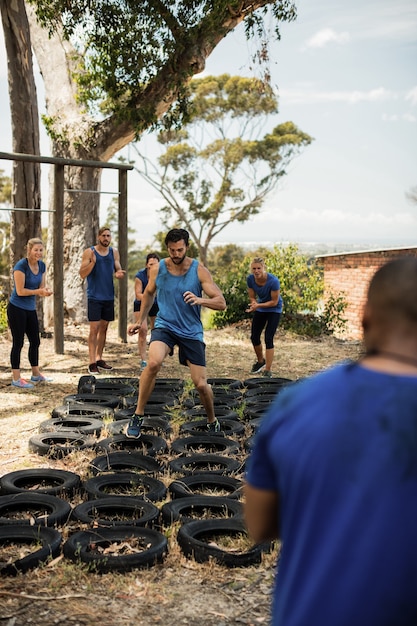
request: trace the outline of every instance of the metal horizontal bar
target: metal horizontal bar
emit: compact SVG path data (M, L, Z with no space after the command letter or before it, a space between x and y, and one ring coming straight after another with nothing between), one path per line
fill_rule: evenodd
M116 192L108 191L92 190L74 189L64 189L65 192L70 193L84 193L101 194L120 195L119 191Z
M3 159L15 161L22 161L42 163L61 165L67 165L89 167L108 169L125 170L133 170L133 165L126 164L87 160L71 159L60 157L44 157L36 155L31 155L19 153L12 153L0 152L0 159Z
M53 213L56 211L52 210L45 209L29 208L22 208L14 207L6 208L0 207L0 211L32 211L45 212L49 212Z

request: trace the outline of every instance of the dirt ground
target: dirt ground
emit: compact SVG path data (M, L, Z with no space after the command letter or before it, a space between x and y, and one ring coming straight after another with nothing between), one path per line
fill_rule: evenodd
M217 626L239 624L256 626L269 623L270 596L278 547L263 557L262 565L231 569L212 563L200 564L183 556L175 540L175 526L168 539L169 552L164 562L147 570L138 570L125 574L93 574L60 556L46 566L13 578L3 577L0 581L0 623L9 626L69 624L75 626L116 626L125 624L177 626L182 625ZM28 439L38 432L39 424L50 417L51 409L62 404L64 396L76 392L79 376L86 374L88 325L67 324L65 330L65 355L55 355L53 339L42 339L40 365L45 374L54 380L28 391L12 388L9 364L10 341L7 333L0 337L0 475L19 469L49 467L67 469L85 478L89 459L86 453L75 453L61 460L53 460L28 452ZM273 375L293 379L304 377L342 360L358 358L362 346L357 342L345 342L329 338L309 340L278 331ZM206 331L208 376L246 380L254 358L247 327L242 326ZM118 341L115 322L109 333L105 359L114 365L112 376L132 377L138 375L137 341L130 337L127 344ZM176 354L166 360L160 375L169 378L189 378L187 369L179 365ZM22 353L22 376L29 375L26 347ZM71 530L70 526L63 530L63 536Z

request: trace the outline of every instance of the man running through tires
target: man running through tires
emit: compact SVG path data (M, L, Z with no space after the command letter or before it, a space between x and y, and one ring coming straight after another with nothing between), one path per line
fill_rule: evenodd
M219 432L220 424L215 416L212 390L207 381L205 350L201 312L202 306L215 310L225 310L226 303L223 295L207 268L197 260L186 255L189 245L189 233L183 229L174 229L168 232L165 241L169 257L160 261L158 266L151 268L149 275L149 281L143 296L139 319L128 327L129 336L137 333L146 319L157 292L159 311L152 331L148 355L148 363L142 372L140 379L138 402L135 413L132 417L126 431L126 437L139 438L146 405L155 385L155 380L165 358L173 349L176 344L179 349L179 362L189 367L191 377L207 415L207 431Z

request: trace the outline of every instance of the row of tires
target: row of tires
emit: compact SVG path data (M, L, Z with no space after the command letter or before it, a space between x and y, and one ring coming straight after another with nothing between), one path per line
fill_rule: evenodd
M32 545L33 549L30 553L0 566L0 575L15 575L21 572L25 572L46 562L51 558L57 557L62 552L65 557L76 563L83 563L91 570L103 573L114 571L124 572L154 565L163 561L168 553L168 541L163 533L153 528L133 526L125 526L91 529L75 532L64 543L62 534L59 530L49 527L23 525L14 527L8 526L0 526L0 544L5 545L14 543ZM227 535L229 537L245 535L246 531L243 519L239 517L232 518L191 521L180 526L177 535L177 541L184 555L199 562L213 560L228 567L243 567L260 563L262 552L271 549L269 544L251 546L239 553L231 552L213 544L213 538ZM124 553L120 550L119 545L123 545Z
M244 470L244 460L237 458L250 448L232 439L244 439L247 428L232 409L245 393L247 406L256 406L256 383L244 391L240 380L212 379L217 414L222 425L221 435L202 435L207 420L190 393L184 402L184 415L193 420L182 424L180 433L187 435L172 441L169 448L164 436L171 433L169 407L181 403L182 381L165 379L155 389L141 439L137 441L126 438L122 431L136 403L137 381L130 379L95 379L91 377L80 377L77 394L65 397L63 407L51 412L55 430L43 432L50 424L41 425L41 434L30 439L29 446L32 451L58 458L76 449L92 446L106 452L92 461L90 466L93 477L83 482L78 475L62 470L22 470L5 475L0 480L0 543L35 543L37 548L24 558L9 561L0 568L1 574L12 574L29 569L62 551L65 557L85 563L97 571L124 571L161 562L167 553L167 541L162 529L175 521L181 523L176 537L184 554L201 562L211 558L229 567L244 566L259 562L265 546L251 546L247 549L231 551L219 547L216 537L222 535L246 535L240 499L242 483L236 476ZM65 543L58 528L70 520L89 527L72 533ZM166 469L183 477L170 483L168 488L155 476ZM60 496L87 493L88 500L73 507ZM111 437L97 441L102 431L103 417L114 416L110 426ZM169 451L180 456L164 463L156 459ZM249 420L250 432L256 431L258 415ZM272 393L262 402L262 412L272 399ZM127 553L117 548L115 544L129 545ZM171 499L159 508L155 503L164 501L169 493ZM287 383L287 379L279 379L277 388ZM72 420L88 422L83 425L76 423L77 433ZM199 495L206 488L214 495ZM78 428L92 429L85 433Z

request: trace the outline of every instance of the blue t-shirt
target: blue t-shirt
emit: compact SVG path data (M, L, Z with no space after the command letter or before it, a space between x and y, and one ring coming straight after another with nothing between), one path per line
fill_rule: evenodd
M274 599L273 626L415 626L417 622L417 377L390 375L372 371L356 364L344 364L288 387L277 396L257 434L253 451L248 462L247 479L249 484L260 489L276 491L279 495L281 524L279 532L282 542Z
M94 267L90 274L87 277L87 296L89 300L108 301L114 300L114 291L113 274L115 269L114 260L113 248L109 247L107 256L100 255L93 246L92 249L96 257L96 262Z
M143 268L136 273L135 278L136 278L140 280L142 284L142 293L144 292L146 287L148 283L148 276L147 269ZM141 301L135 298L134 303L139 304L141 304ZM154 305L157 304L157 297L155 297L154 301Z
M46 268L45 263L41 260L38 261L38 266L39 270L37 274L34 274L30 268L27 258L25 258L18 261L14 267L14 271L20 271L24 273L25 277L24 288L36 290L40 287ZM35 295L19 296L16 291L16 287L14 287L10 299L11 304L19 308L26 310L36 310L36 304Z
M280 282L278 278L271 273L267 273L267 279L265 284L261 286L256 283L254 275L250 274L247 278L247 286L255 291L257 302L262 303L267 302L271 300L271 292L280 290ZM258 308L256 312L263 313L282 313L283 307L283 300L280 294L279 296L277 306L273 307Z
M198 305L192 306L184 302L183 295L185 291L190 291L200 298L202 294L202 290L200 281L198 277L198 270L199 262L194 258L186 274L178 276L171 274L167 269L165 259L159 261L159 267L156 282L159 311L155 323L155 328L159 328L168 330L181 337L203 341L203 328L200 316L201 307Z

